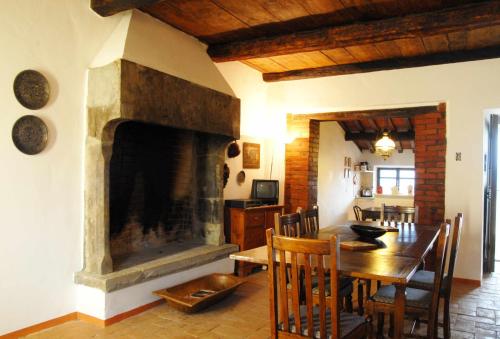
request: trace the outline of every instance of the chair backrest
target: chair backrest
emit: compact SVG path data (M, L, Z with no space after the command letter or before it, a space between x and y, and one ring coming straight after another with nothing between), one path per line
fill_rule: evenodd
M277 235L282 235L290 237L300 237L301 233L301 219L299 213L293 213L282 215L275 213L275 231Z
M360 206L355 205L354 207L353 205L353 209L354 211L355 217L357 221L361 221L362 219L362 210Z
M429 310L428 325L428 331L427 336L430 338L437 338L438 320L437 314L438 314L440 295L440 290L444 274L444 263L446 255L446 250L450 225L447 223L441 223L437 244L434 269L435 271L431 305Z
M318 233L319 229L319 209L317 205L314 205L312 209L304 211L301 207L297 207L297 213L299 213L301 220L301 234L314 234Z
M447 275L446 285L444 287L445 294L449 297L451 293L453 275L456 262L457 254L460 241L461 234L463 223L463 213L458 213L454 221L453 231L451 241L451 248L449 254L448 268Z
M387 206L383 203L381 206L381 212L380 219L382 223L386 221L402 222L409 223L418 223L418 206L413 207L401 206Z
M340 308L338 292L339 273L337 269L340 263L339 253L339 243L335 234L329 240L301 239L273 235L273 230L269 228L266 232L268 256L268 277L270 305L271 333L273 338L278 338L278 331L285 332L286 337L301 337L302 329L301 316L307 319L306 325L308 330L309 337L313 337L313 333L319 332L321 338L327 338L327 329L326 308L330 309L332 338L340 338ZM313 307L312 282L313 271L317 274L319 294L319 328L314 328L313 315ZM305 282L304 290L306 303L306 307L300 307L300 275L302 269ZM287 292L287 264L290 268L292 273L290 278L292 301L290 306ZM326 298L325 283L325 273L330 270L330 300ZM324 260L326 255L330 256L329 266ZM291 320L295 328L294 335L291 329ZM280 321L284 326L279 326ZM301 315L301 311L307 313Z

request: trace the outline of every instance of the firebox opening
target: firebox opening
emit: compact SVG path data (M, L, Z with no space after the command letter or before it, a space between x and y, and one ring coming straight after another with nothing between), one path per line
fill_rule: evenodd
M110 165L109 203L110 209L110 249L115 269L151 260L178 251L203 244L203 235L195 220L196 188L193 180L196 169L196 158L195 153L197 132L132 121L122 122L116 129Z

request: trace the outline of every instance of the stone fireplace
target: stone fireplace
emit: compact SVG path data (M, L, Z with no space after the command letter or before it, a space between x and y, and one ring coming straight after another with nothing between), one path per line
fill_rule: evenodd
M76 282L108 292L226 257L238 248L224 243L223 222L222 172L224 161L224 150L228 142L239 137L240 104L237 98L189 82L126 60L120 59L108 65L89 70L88 99L88 128L86 142L85 177L85 220L84 269L75 276Z

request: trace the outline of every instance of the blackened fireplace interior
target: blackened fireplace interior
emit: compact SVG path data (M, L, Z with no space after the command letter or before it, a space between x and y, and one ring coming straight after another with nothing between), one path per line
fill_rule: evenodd
M192 131L132 121L122 123L116 128L110 165L110 202L110 248L114 269L121 269L204 244L203 229L197 221L196 180L194 180L197 169L197 145L202 134Z

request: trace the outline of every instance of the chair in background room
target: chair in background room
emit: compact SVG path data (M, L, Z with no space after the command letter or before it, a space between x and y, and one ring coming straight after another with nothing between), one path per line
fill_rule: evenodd
M356 220L358 221L362 221L362 211L361 207L360 207L356 205L354 206L353 207L353 208Z
M368 334L368 324L364 317L350 313L342 312L340 308L339 282L340 278L338 270L340 259L339 243L336 236L332 236L330 240L298 239L274 235L272 229L268 229L266 233L268 254L268 276L270 307L271 337L296 338L308 337L319 338L366 338ZM305 304L301 305L301 293L302 285L300 277L302 271L305 285ZM313 293L313 280L315 276L318 283L317 303L314 302ZM289 284L292 288L287 288L287 270L291 270L291 278ZM330 256L330 266L325 265L324 256ZM329 283L325 281L329 270ZM291 293L291 304L288 297ZM314 270L317 274L313 275Z
M445 270L446 264L448 262L448 269L444 276L440 291L440 296L444 301L444 311L443 320L444 338L447 339L451 338L450 319L450 302L453 276L460 239L463 222L463 213L458 213L455 218L451 238L451 244L449 241L447 247L451 245L448 257L448 260L443 262L443 270ZM413 276L408 285L409 287L431 291L434 287L433 283L435 278L435 273L431 271L419 270Z
M377 335L382 336L384 324L384 313L388 313L392 315L396 312L403 312L418 317L423 315L427 315L428 322L427 333L427 338L437 338L438 317L437 317L439 306L440 289L443 281L443 266L449 229L449 224L443 222L440 227L439 235L437 243L435 263L435 272L432 291L412 288L406 288L406 306L405 310L396 310L395 299L396 289L394 285L381 286L377 291L367 302L367 309L371 315L377 314Z
M317 205L314 205L312 209L308 210L304 210L300 207L297 208L297 213L299 213L301 220L301 230L302 234L317 234L319 231L319 209Z
M301 219L299 213L295 213L280 215L279 213L275 213L274 218L275 216L275 231L277 235L282 235L290 237L300 237L301 233Z
M418 223L418 206L413 207L401 206L388 206L383 203L381 206L381 210L380 217L381 223L387 222L391 222Z

